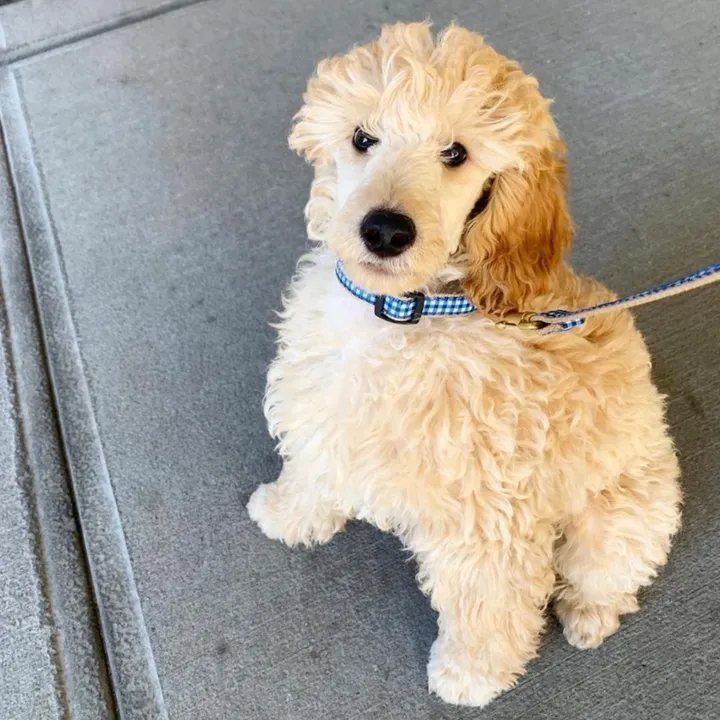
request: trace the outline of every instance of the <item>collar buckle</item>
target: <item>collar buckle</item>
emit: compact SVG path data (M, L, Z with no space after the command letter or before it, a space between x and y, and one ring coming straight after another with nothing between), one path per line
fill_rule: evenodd
M411 314L407 319L399 320L393 317L386 312L385 307L386 295L377 295L374 304L374 312L375 316L381 319L394 324L409 325L419 324L425 304L426 296L422 293L413 292L408 294L404 297L414 300L413 309Z

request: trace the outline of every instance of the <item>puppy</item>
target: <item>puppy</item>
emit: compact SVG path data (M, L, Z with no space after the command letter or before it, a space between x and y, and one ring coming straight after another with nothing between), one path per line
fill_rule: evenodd
M284 302L277 355L269 370L265 413L285 464L278 480L257 488L248 505L249 514L267 536L294 546L328 542L352 517L397 534L417 559L419 584L439 614L439 632L428 663L429 689L449 703L482 706L515 684L536 652L550 598L571 645L593 649L618 628L621 615L637 610L636 592L650 583L664 562L679 521L678 463L664 420L663 399L651 381L649 352L626 312L595 318L573 331L545 336L518 328L500 329L494 321L510 312L581 308L614 297L598 283L574 274L563 259L573 233L566 201L564 146L536 81L469 31L452 26L436 40L426 24L387 26L378 41L321 63L309 85L290 137L290 145L313 164L315 176L306 210L309 233L319 246L302 259ZM479 310L457 317L423 317L418 323L390 324L336 279L336 260L349 281L366 292L401 297L410 292L465 294Z

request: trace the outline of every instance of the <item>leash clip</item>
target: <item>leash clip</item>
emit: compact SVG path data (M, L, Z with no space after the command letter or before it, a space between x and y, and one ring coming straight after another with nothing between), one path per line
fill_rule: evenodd
M504 315L502 319L495 322L495 326L500 329L504 329L508 327L515 327L521 330L531 330L536 331L541 330L547 327L549 323L540 320L534 319L535 312L525 312L523 313L517 312Z

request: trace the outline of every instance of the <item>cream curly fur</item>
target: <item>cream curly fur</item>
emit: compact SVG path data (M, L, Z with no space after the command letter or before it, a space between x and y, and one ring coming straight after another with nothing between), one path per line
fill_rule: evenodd
M302 260L284 302L277 357L269 370L265 411L285 464L279 480L256 489L247 509L266 535L293 545L327 542L352 517L397 534L418 559L420 584L439 614L439 633L428 662L429 689L448 702L482 706L514 684L536 652L547 605L552 596L568 641L581 648L595 647L618 628L620 615L635 611L637 588L648 585L664 562L679 521L678 464L664 420L663 400L652 383L647 348L628 313L606 316L570 333L541 337L496 328L488 317L512 310L580 307L612 297L599 283L575 275L561 259L573 233L565 202L563 147L536 81L469 32L453 26L435 41L426 24L387 26L377 42L319 64L292 132L291 145L314 164L316 175L307 209L309 233L320 245ZM484 311L473 316L428 319L413 327L386 324L337 283L333 269L338 255L352 279L370 291L398 294L419 289L463 288ZM376 206L393 206L413 217L418 241L402 256L382 263L365 251L357 232L361 217ZM457 140L468 149L469 161L459 168L446 168L439 159L440 150ZM381 141L364 156L354 150L350 140L358 126ZM477 199L490 188L489 204L479 216L468 220Z

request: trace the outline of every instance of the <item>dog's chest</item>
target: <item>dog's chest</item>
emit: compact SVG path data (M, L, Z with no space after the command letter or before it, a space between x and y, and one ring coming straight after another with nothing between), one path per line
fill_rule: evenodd
M427 377L435 377L435 392L453 378L456 383L463 374L470 380L489 361L477 339L472 340L473 350L460 339L474 319L424 319L418 326L399 326L375 317L372 305L351 295L326 271L311 288L302 285L288 305L289 315L281 329L281 347L269 379L270 385L276 379L287 385L294 403L312 403L315 408L327 404L346 417L371 411L376 418L388 416L389 410L400 395L408 402L428 399ZM465 346L466 358L453 349L458 342Z

